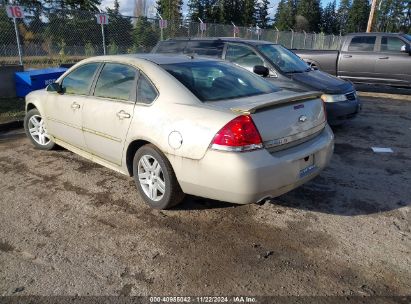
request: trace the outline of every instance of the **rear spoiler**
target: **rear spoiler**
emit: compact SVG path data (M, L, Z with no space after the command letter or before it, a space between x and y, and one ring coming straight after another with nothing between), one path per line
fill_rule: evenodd
M264 102L252 102L234 107L231 107L230 110L235 113L250 114L254 113L258 110L268 107L286 103L302 101L310 99L315 99L320 97L323 93L316 91L311 91L309 92L301 93L297 93L276 100Z

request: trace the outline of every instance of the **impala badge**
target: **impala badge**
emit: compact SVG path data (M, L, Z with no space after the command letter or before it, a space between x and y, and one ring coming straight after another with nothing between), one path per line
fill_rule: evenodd
M305 122L307 119L308 118L304 115L301 115L298 120L300 122Z

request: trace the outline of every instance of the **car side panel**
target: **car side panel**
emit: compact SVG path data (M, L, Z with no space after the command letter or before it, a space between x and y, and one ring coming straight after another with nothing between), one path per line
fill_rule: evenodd
M153 105L149 106L138 104L134 107L134 111L133 120L130 126L126 147L134 140L145 140L152 143L160 149L166 154L180 156L197 160L202 158L209 147L214 136L223 126L237 115L228 111L226 112L219 110L211 109L204 106L192 106L181 104L168 105L157 100ZM125 153L123 153L123 158L125 157Z

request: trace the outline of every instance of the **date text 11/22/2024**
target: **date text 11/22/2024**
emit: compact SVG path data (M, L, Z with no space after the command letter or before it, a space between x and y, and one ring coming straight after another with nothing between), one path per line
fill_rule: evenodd
M154 296L150 298L150 303L257 303L257 299L255 297L243 296L232 296L228 297L224 296L197 296L193 297L185 296Z

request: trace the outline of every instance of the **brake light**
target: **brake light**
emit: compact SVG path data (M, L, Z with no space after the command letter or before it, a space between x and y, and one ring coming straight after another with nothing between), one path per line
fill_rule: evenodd
M257 149L261 149L263 146L261 137L250 115L243 115L235 118L225 125L215 136L212 142L212 148L217 150L232 151L240 152L244 151L248 151Z

